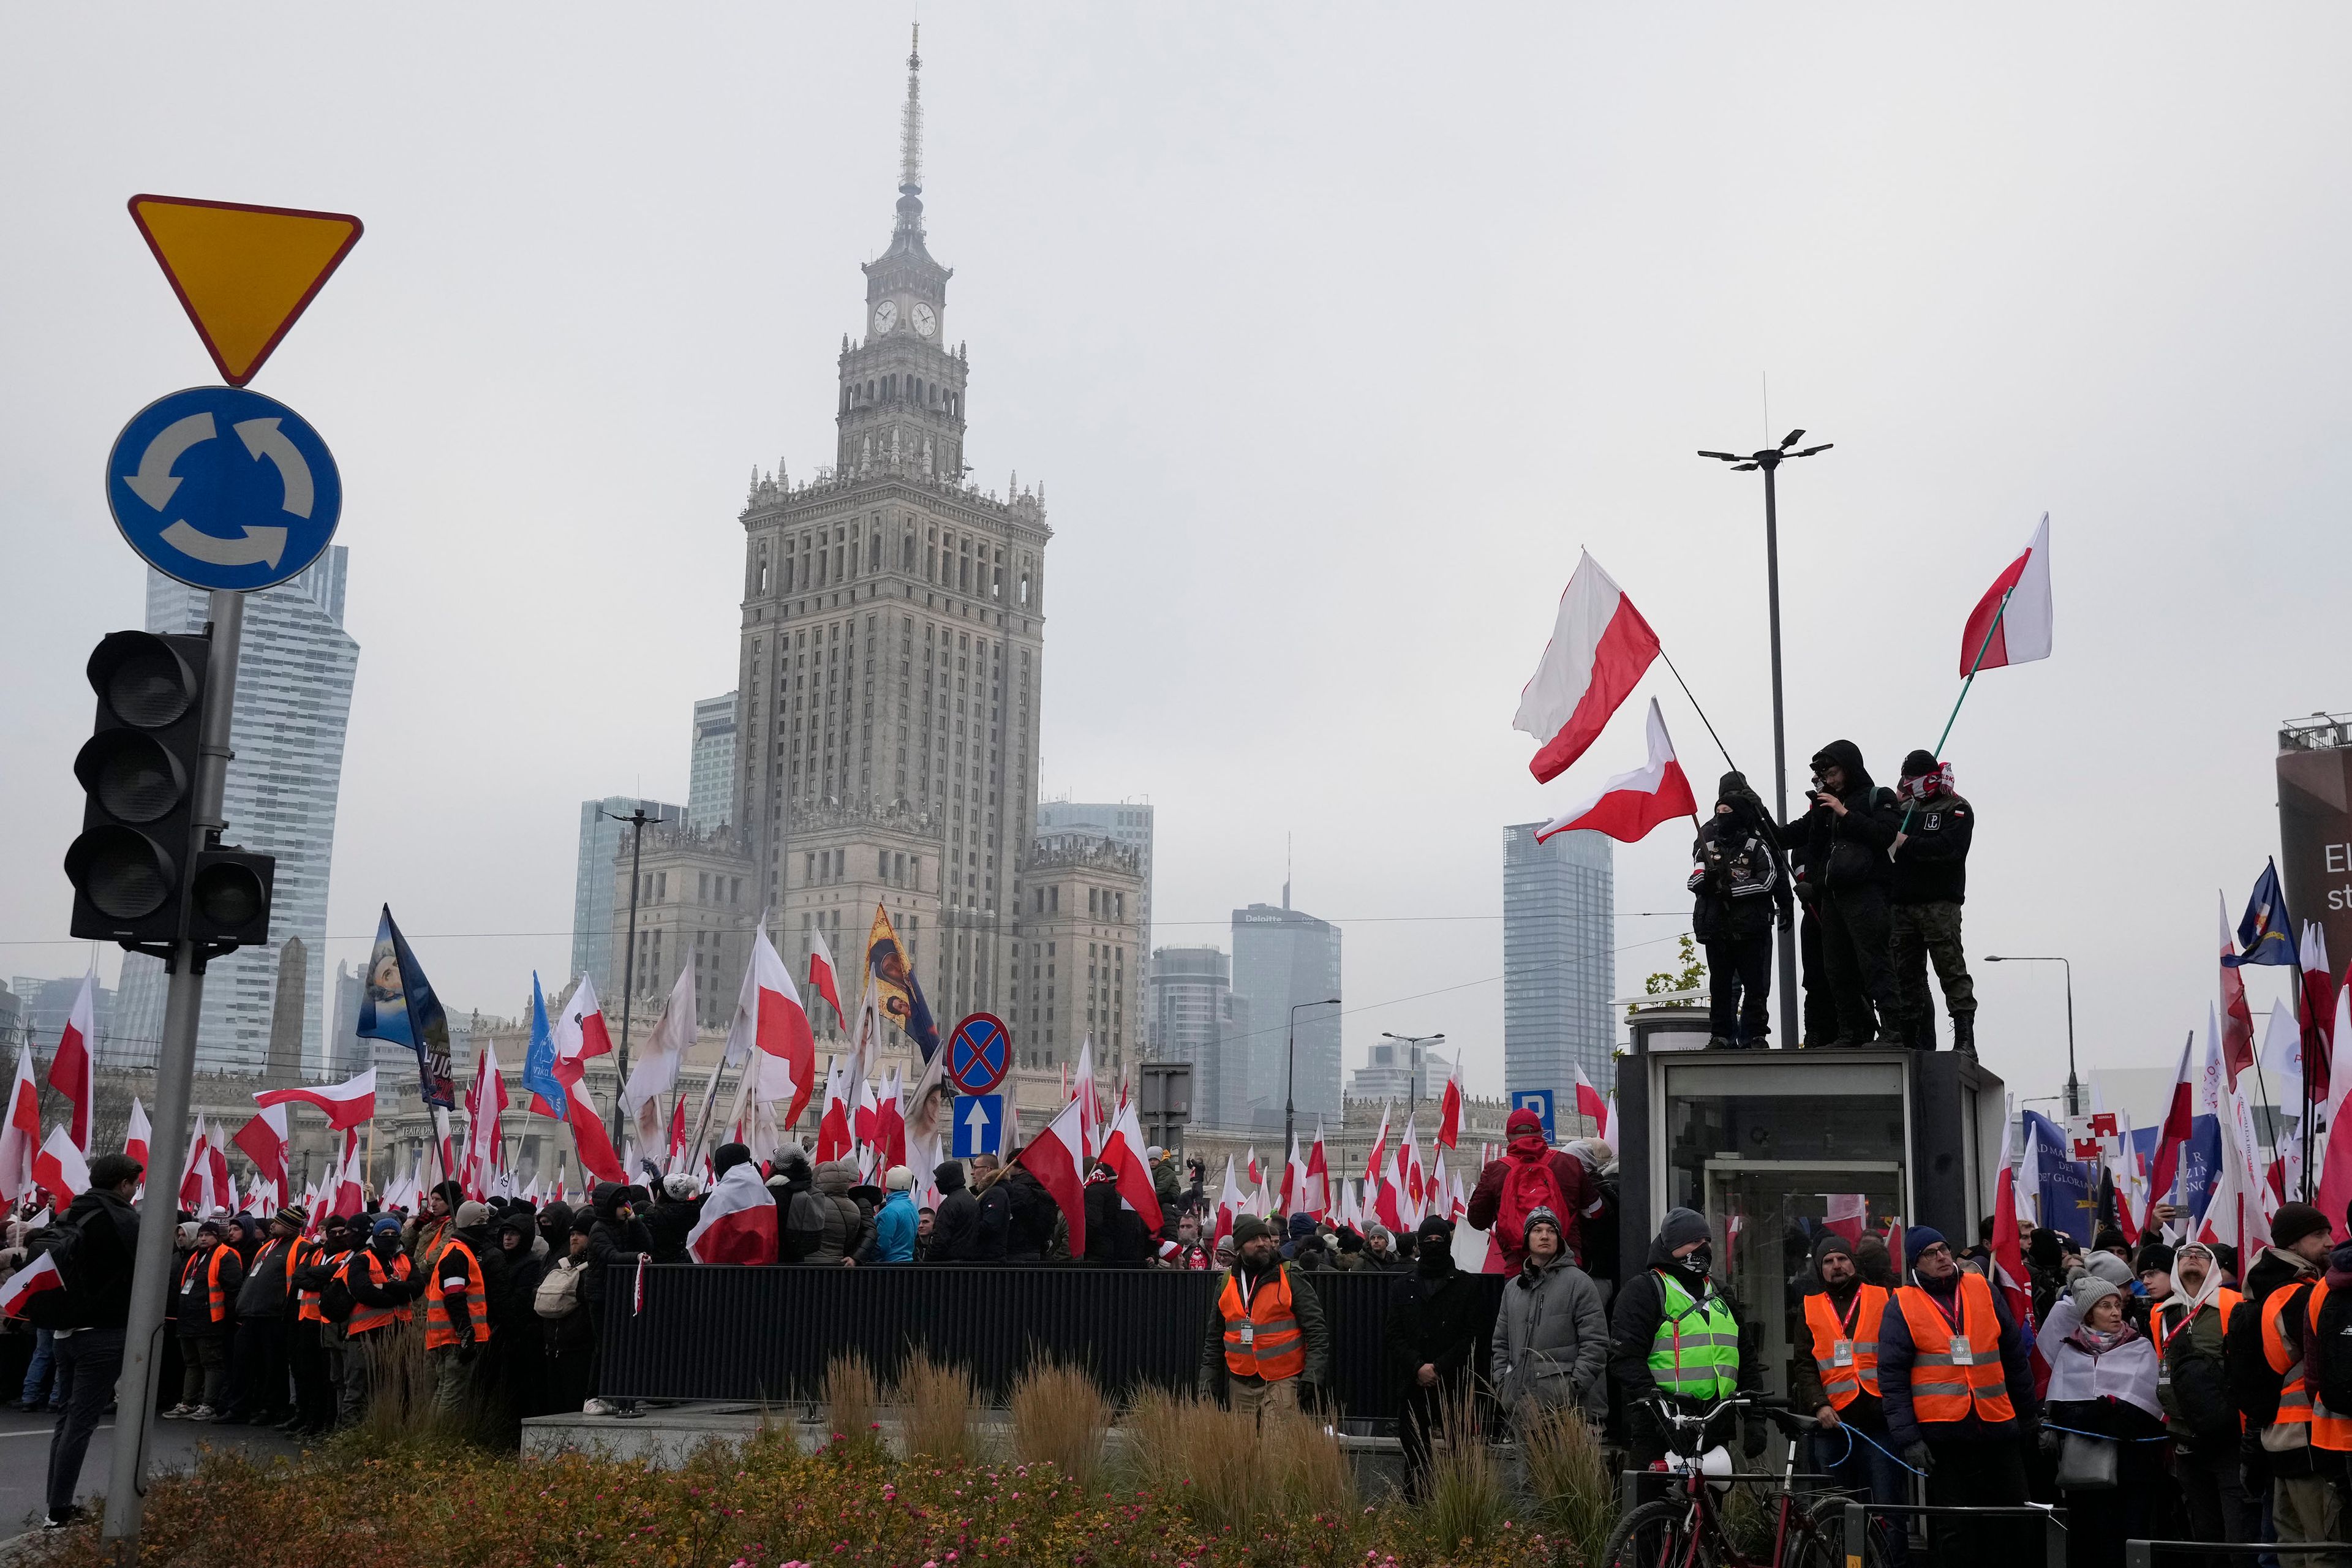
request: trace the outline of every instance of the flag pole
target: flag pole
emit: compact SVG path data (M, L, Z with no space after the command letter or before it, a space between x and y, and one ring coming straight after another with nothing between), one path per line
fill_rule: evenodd
M1694 709L1717 746L1730 771L1739 772L1738 764L1732 759L1693 693L1661 645L1659 654Z
M2014 587L2004 591L2000 604L1968 673L1962 689L1935 748L1936 760L1940 763L1942 751L1956 722L1958 712L1970 690L1984 658L1989 651L1990 640L2000 627L2007 605L2014 591ZM1903 818L1898 826L1898 833L1906 832L1909 820L1916 811L1916 803L1907 805Z

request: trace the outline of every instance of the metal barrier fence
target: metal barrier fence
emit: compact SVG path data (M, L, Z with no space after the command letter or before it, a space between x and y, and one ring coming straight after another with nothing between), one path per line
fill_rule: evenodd
M1843 1544L1849 1568L1862 1568L1868 1551L1868 1521L1872 1515L1906 1520L1912 1518L1990 1521L2003 1518L2038 1520L2042 1527L2045 1568L2067 1568L2067 1536L2065 1510L2035 1505L1966 1507L1896 1505L1850 1501L1843 1511Z
M1055 1267L924 1265L846 1268L649 1266L643 1269L643 1307L635 1308L637 1269L625 1264L611 1269L605 1286L599 1393L607 1398L774 1401L814 1398L830 1358L845 1352L861 1352L887 1383L913 1345L971 1370L982 1391L1000 1396L1022 1367L1041 1353L1080 1363L1113 1394L1147 1384L1185 1392L1196 1380L1219 1273ZM1346 1418L1378 1420L1396 1415L1395 1386L1384 1365L1384 1323L1398 1273L1327 1272L1298 1277L1318 1293L1331 1332L1330 1394ZM1506 1278L1490 1276L1475 1367L1484 1373L1486 1338Z
M2248 1556L2279 1554L2290 1556L2326 1553L2342 1554L2347 1550L2344 1542L2285 1543L2235 1543L2145 1539L2133 1539L2125 1542L2126 1568L2153 1568L2156 1552Z

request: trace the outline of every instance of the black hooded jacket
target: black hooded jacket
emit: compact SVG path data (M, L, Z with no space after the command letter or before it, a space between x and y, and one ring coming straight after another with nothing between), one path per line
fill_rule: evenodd
M1717 802L1718 810L1700 826L1693 849L1694 868L1686 881L1694 896L1693 936L1701 942L1757 938L1769 933L1776 908L1785 921L1793 914L1793 900L1766 816L1738 772L1723 775Z
M1642 1272L1623 1283L1612 1307L1612 1348L1610 1370L1628 1407L1658 1391L1648 1360L1664 1311L1664 1298L1658 1273L1679 1268L1669 1248L1661 1237L1654 1237ZM1742 1391L1761 1390L1761 1370L1736 1300L1717 1289L1742 1330L1738 1384Z
M1395 1278L1390 1289L1383 1331L1383 1356L1387 1376L1400 1399L1416 1386L1420 1366L1433 1366L1442 1392L1457 1390L1468 1373L1484 1364L1477 1349L1493 1324L1493 1308L1482 1276L1470 1275L1454 1266L1450 1255L1441 1254L1442 1266L1431 1273L1418 1264Z
M704 1199L699 1196L685 1199L671 1198L666 1192L655 1201L645 1221L653 1241L652 1250L656 1263L685 1263L689 1261L686 1246L687 1238L699 1220Z
M999 1184L1009 1199L1010 1214L1005 1241L1005 1256L1008 1261L1043 1262L1052 1246L1059 1208L1056 1202L1027 1167L1015 1163Z
M933 1179L940 1195L935 1212L934 1229L928 1261L943 1263L976 1261L979 1240L980 1209L978 1199L968 1188L961 1163L949 1160L937 1166Z
M1090 1180L1084 1188L1084 1208L1087 1228L1085 1251L1087 1263L1099 1267L1142 1268L1153 1255L1149 1233L1140 1215L1123 1205L1116 1181L1106 1179Z
M1966 860L1971 843L1974 817L1971 804L1957 794L1940 793L1914 802L1907 807L1907 825L1902 828L1906 838L1894 856L1891 900L1899 905L1941 902L1965 902ZM1897 807L1897 823L1905 822L1906 808Z
M1808 879L1818 889L1833 894L1866 887L1886 887L1893 881L1893 868L1887 855L1901 819L1891 790L1875 785L1864 766L1860 750L1851 741L1832 741L1811 759L1817 773L1833 764L1843 770L1843 786L1837 795L1846 808L1843 816L1825 806L1809 814Z
M625 1201L633 1207L643 1199L639 1189L611 1183L600 1183L594 1192L595 1218L589 1238L590 1266L582 1282L582 1291L591 1310L602 1308L607 1267L616 1261L634 1258L636 1254L651 1254L654 1241L644 1221L633 1216L624 1221L617 1212Z

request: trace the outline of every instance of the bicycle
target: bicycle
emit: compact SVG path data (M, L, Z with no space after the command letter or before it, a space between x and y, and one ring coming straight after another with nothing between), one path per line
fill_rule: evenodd
M1844 1494L1832 1492L1809 1501L1795 1489L1799 1438L1815 1430L1813 1418L1791 1411L1783 1399L1758 1395L1727 1399L1705 1415L1685 1415L1659 1398L1645 1402L1670 1432L1666 1473L1675 1479L1670 1494L1632 1510L1620 1522L1604 1551L1601 1568L1845 1568ZM1757 1558L1741 1550L1727 1526L1720 1496L1731 1483L1730 1463L1713 1430L1716 1423L1742 1410L1753 1410L1773 1422L1790 1441L1773 1510L1773 1541L1769 1556ZM1885 1568L1895 1559L1883 1521L1873 1520L1862 1558L1867 1568ZM1722 1469L1709 1473L1710 1459L1720 1459Z

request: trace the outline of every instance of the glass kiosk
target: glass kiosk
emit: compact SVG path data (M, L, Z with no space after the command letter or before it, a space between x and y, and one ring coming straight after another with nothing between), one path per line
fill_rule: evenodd
M1619 1059L1621 1267L1627 1278L1641 1269L1662 1215L1678 1205L1706 1213L1716 1231L1718 1278L1737 1302L1762 1358L1767 1388L1784 1394L1813 1241L1826 1226L1884 1233L1891 1222L1935 1226L1959 1250L1974 1243L1980 1215L1989 1212L2004 1108L2002 1083L1967 1056L1901 1049L1707 1050L1705 1008L1669 1005L1635 1014L1632 1053Z

